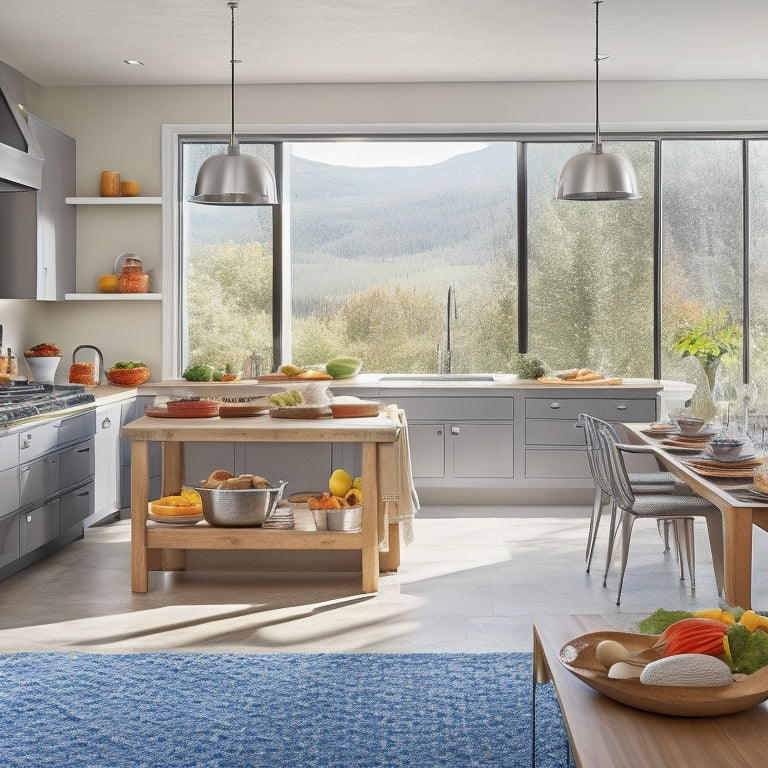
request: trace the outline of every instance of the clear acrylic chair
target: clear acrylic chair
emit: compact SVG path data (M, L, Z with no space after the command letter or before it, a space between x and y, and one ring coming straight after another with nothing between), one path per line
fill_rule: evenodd
M695 494L657 493L635 495L624 462L622 451L632 447L615 442L615 431L607 424L597 424L596 428L600 462L604 460L612 499L620 516L616 524L612 525L609 533L608 554L604 581L606 585L616 534L621 528L622 542L621 564L616 605L620 605L621 595L628 557L631 534L635 519L642 518L661 520L673 520L676 533L683 539L687 557L692 591L695 591L695 574L693 552L693 518L704 517L706 522L718 596L723 594L723 531L722 514L716 506Z
M590 519L585 557L586 563L586 572L590 571L593 556L603 510L607 504L611 503L611 521L615 521L615 506L611 501L611 493L606 470L599 463L596 427L601 424L612 430L616 442L621 442L614 426L607 422L582 412L578 417L578 424L583 428L588 462L594 485L592 509ZM665 493L669 492L690 493L688 486L669 472L664 471L638 472L629 473L630 482L635 493ZM658 527L665 544L665 551L669 550L669 524L665 521ZM653 454L649 446L630 446L633 453Z

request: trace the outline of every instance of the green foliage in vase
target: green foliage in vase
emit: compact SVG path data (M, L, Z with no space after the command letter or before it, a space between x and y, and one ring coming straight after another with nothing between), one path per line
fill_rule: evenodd
M742 330L741 326L733 322L726 310L720 309L708 314L704 314L690 321L678 330L672 343L672 348L682 357L693 356L706 368L724 356L738 352L742 343Z

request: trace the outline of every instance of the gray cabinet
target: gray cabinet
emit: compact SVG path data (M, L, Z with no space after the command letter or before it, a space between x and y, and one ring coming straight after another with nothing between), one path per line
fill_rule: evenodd
M95 467L95 408L73 416L50 419L10 431L0 438L0 579L7 577L47 555L57 548L82 535L84 522L93 512L94 497L93 486Z
M591 476L585 453L583 433L576 422L580 413L586 413L608 421L637 422L652 422L656 417L656 402L655 393L632 392L618 394L606 389L599 397L591 393L588 397L576 391L551 393L546 396L532 396L530 391L525 399L525 478L530 479L590 480Z
M483 482L508 480L514 477L514 400L512 396L486 396L475 394L453 394L419 396L407 395L390 397L405 411L408 420L412 465L415 484L425 486L477 485Z
M76 147L75 140L35 117L28 114L29 129L44 154L41 189L2 193L0 203L0 298L17 299L64 300L65 294L75 290L76 266L76 211L65 203L65 198L74 194L76 177L75 172Z

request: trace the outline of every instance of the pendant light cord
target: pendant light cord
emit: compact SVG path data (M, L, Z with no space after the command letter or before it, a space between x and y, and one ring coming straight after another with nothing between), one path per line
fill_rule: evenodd
M601 152L601 146L600 127L599 118L599 63L600 59L599 48L599 6L603 0L595 0L594 4L595 6L595 152Z
M234 10L239 6L237 0L229 0L228 4L231 10L231 122L230 147L236 146L237 142L235 134L235 15Z

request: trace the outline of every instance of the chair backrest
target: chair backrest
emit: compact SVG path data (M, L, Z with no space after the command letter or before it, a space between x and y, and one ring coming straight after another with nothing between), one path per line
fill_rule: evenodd
M578 417L578 423L583 426L588 463L593 480L600 489L607 494L612 495L612 490L609 477L609 470L606 457L601 449L598 438L597 429L598 425L602 425L613 433L614 442L618 442L618 437L610 424L586 413L581 413Z
M631 509L636 501L621 452L617 445L617 434L610 424L597 420L595 427L599 449L599 455L603 459L611 494L621 509Z

